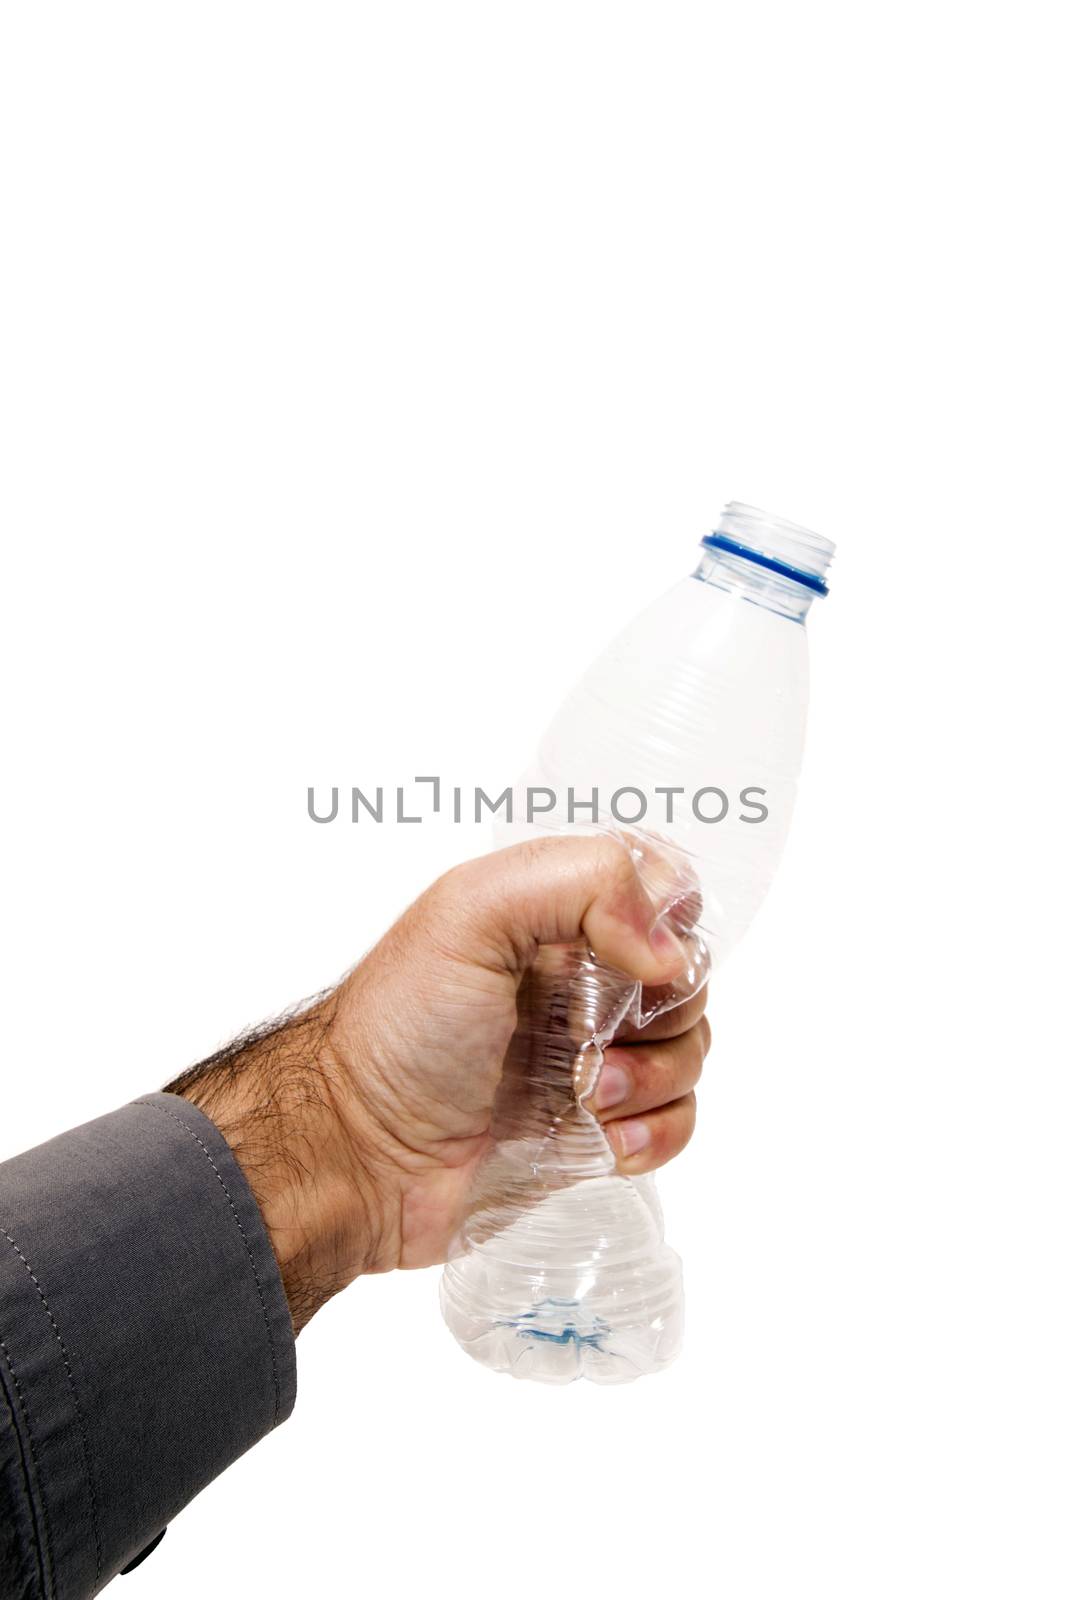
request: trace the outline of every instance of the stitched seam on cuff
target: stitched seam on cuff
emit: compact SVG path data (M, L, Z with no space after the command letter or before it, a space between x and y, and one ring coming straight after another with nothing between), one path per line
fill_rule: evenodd
M37 1501L40 1505L40 1520L43 1525L44 1541L43 1563L47 1569L43 1574L45 1593L57 1594L49 1517L31 1422L20 1382L14 1368L6 1342L0 1337L0 1349L12 1380L17 1404L23 1419L36 1485L36 1493L26 1473L27 1493L38 1551L39 1563L42 1558L38 1520ZM22 1455L22 1444L16 1429L20 1452ZM23 1456L23 1467L25 1473L25 1460Z
M102 1553L99 1532L93 1467L86 1424L68 1352L45 1294L36 1276L15 1240L3 1227L0 1231L11 1245L32 1281L46 1313L60 1350L72 1399L85 1466L95 1555L95 1569L94 1592L99 1586L102 1563Z
M270 1354L275 1399L274 1416L274 1426L278 1426L281 1404L281 1394L274 1338L270 1323L262 1284L250 1243L228 1187L207 1146L191 1126L179 1116L168 1108L149 1101L138 1100L132 1103L159 1112L178 1124L195 1142L209 1163L224 1193L239 1231L251 1268L266 1330Z

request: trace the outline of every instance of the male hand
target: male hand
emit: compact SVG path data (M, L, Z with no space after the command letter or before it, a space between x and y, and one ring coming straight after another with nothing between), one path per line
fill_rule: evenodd
M291 1020L239 1040L169 1086L205 1110L230 1143L256 1194L276 1252L297 1332L327 1299L360 1274L440 1262L461 1219L475 1172L490 1143L492 1108L516 1021L518 989L542 947L587 940L600 962L652 988L670 983L686 966L687 952L646 894L628 850L610 838L573 837L517 845L450 870L420 897L338 987ZM605 1055L590 1108L602 1120L620 1171L632 1176L655 1169L682 1151L694 1128L696 1082L710 1040L702 991L639 1030L625 1023Z

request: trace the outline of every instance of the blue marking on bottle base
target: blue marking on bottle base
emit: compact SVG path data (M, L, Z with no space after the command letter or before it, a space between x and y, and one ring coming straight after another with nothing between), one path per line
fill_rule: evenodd
M557 1332L535 1324L539 1321L553 1321L560 1323L562 1319L550 1313L579 1307L579 1302L575 1300L548 1298L530 1310L512 1319L499 1319L495 1325L514 1329L520 1336L562 1345L569 1343L603 1352L601 1341L611 1333L610 1327L599 1316L593 1319L592 1331L583 1332L573 1320L565 1321Z

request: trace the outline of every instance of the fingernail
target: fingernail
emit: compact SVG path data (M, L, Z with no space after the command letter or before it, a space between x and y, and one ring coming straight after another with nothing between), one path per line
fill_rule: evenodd
M622 1103L630 1094L630 1077L625 1068L611 1061L605 1061L600 1070L595 1095L595 1104L598 1111L607 1110Z
M684 944L664 921L660 921L653 926L649 938L650 945L654 952L665 965L675 966L687 959Z
M639 1119L629 1119L612 1125L613 1130L624 1158L631 1157L647 1147L651 1143L652 1133L647 1121Z

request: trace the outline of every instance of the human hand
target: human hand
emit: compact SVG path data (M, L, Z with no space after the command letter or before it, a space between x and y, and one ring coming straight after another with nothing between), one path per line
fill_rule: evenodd
M476 1169L491 1143L490 1117L516 1020L518 991L542 948L586 939L601 962L652 988L670 983L686 965L687 953L643 888L629 852L611 838L573 837L517 845L450 870L418 899L336 989L290 1020L237 1042L169 1086L201 1107L218 1125L248 1176L269 1230L298 1332L324 1301L360 1274L441 1262L460 1220ZM695 1115L694 1087L710 1040L702 991L640 1028L624 1023L605 1055L589 1106L603 1123L620 1171L629 1176L651 1171L682 1151L692 1132Z

